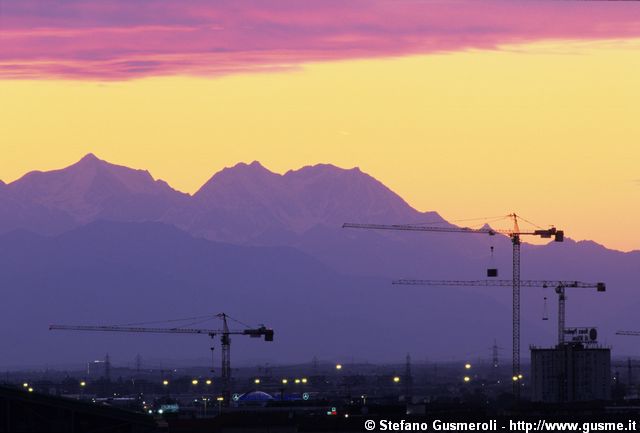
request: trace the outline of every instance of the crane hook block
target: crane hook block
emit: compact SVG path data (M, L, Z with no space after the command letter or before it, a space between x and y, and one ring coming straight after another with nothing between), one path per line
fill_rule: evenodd
M488 268L487 271L487 277L497 277L498 275L498 269L494 268Z

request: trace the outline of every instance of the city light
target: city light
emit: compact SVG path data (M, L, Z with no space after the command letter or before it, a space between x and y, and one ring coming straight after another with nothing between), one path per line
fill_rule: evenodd
M257 379L254 379L254 383L256 384L260 384L261 380L259 378L255 378Z
M282 379L282 384L287 384L288 383L288 379Z
M219 402L220 402L224 401L224 397L220 396L219 396L215 399Z
M523 375L521 374L519 374L518 377L519 380L523 379Z
M81 381L80 384L81 387L85 387L86 386L86 382L85 381Z
M464 382L470 382L471 378L468 376L464 376Z
M306 379L308 378L302 378L301 380L303 384L306 384L308 380Z
M299 379L295 379L294 383L295 382L297 384L301 383L301 380Z
M336 364L336 368L337 370L341 370L342 368L342 364Z
M210 385L212 384L212 380L210 379L208 379L205 381L206 385Z
M24 388L28 388L29 384L25 382L24 381L23 386Z
M164 381L162 382L164 386L168 386L169 385L169 381L165 379L166 380L162 380Z
M393 376L393 382L396 383L400 382L400 378L399 376L395 376L394 378Z
M472 365L470 363L466 363L465 365L465 369L471 369Z
M518 380L518 376L513 376L512 379L513 381L517 381Z
M192 385L196 385L198 384L198 380L196 379L194 379L191 381Z
M28 392L31 392L29 393L33 392L33 388L29 387L28 390Z

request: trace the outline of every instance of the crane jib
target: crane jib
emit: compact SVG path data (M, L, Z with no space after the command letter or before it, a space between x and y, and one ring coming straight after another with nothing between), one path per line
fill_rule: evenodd
M413 285L436 286L462 286L485 287L512 287L513 280L438 280L416 279L399 279L391 282L395 285ZM580 288L595 288L600 292L606 291L606 284L602 282L598 282L594 283L569 280L570 281L560 280L520 280L520 287L536 287L540 288L553 287Z
M564 242L564 232L553 227L549 229L545 229L526 232L518 230L503 230L487 228L474 229L467 227L459 227L455 226L449 227L420 226L407 224L407 225L351 223L344 223L342 227L347 228L383 230L412 231L455 233L486 234L491 235L501 234L513 237L524 235L538 236L542 238L554 238L555 242Z
M248 329L240 331L218 330L209 329L187 328L156 328L134 327L112 326L72 325L50 325L48 329L53 330L91 331L116 332L145 333L165 333L188 334L205 334L212 337L223 334L232 335L247 335L251 337L264 337L264 341L273 341L274 337L274 331L265 327L253 329Z

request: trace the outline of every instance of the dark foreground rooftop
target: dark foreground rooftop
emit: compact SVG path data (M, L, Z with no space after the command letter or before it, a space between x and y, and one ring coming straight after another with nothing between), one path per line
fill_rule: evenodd
M56 396L46 395L15 388L0 386L0 432L87 432L98 431L108 433L143 433L157 431L157 425L153 418L143 414L122 409L85 402Z

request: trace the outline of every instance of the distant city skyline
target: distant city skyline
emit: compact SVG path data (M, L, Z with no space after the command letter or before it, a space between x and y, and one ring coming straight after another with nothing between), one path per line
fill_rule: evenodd
M640 168L640 124L637 119L640 96L640 10L633 2L554 2L460 1L248 2L238 9L235 2L129 2L122 0L72 2L2 1L0 52L0 153L0 179L8 183L31 171L66 167L90 152L112 163L145 169L180 191L193 193L216 172L239 162L259 161L276 174L323 162L346 168L359 167L385 184L420 211L434 210L451 221L517 211L538 224L561 226L572 239L589 239L623 251L640 249Z

